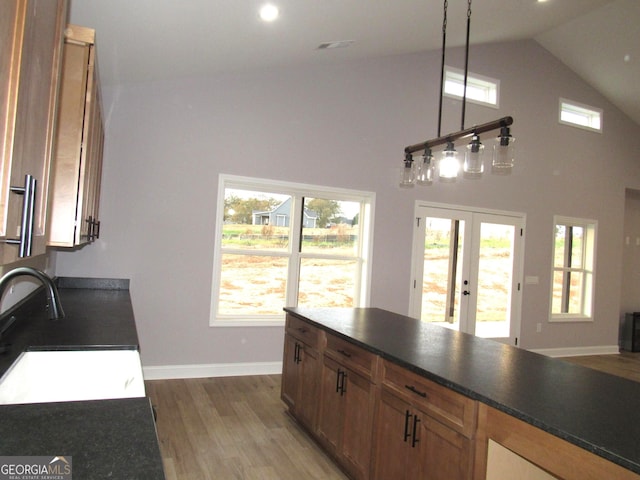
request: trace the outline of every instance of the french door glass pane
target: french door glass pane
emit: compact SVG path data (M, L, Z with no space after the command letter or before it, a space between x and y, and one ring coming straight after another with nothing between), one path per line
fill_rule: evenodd
M285 296L288 268L288 259L284 257L277 257L265 255L222 254L220 293L218 308L218 315L280 315L285 304Z
M510 333L510 315L512 292L513 244L515 226L509 225L487 223L483 222L480 227L480 241L477 294L475 321L475 334L480 337L491 338L508 337Z
M301 258L298 303L298 307L354 307L355 280L358 266L356 260L319 259Z
M465 221L443 218L427 217L425 228L424 263L423 274L421 320L434 323L457 330L459 329L460 315L460 296L462 281L460 273L462 268L462 257Z

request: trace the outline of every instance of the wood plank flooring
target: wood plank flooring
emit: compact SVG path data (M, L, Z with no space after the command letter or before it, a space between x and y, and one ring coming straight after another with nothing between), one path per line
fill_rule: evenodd
M280 397L280 375L146 381L146 389L157 411L157 429L167 480L254 480L300 480L304 479L343 480L347 478L295 422L288 415ZM619 355L605 355L561 358L564 360L640 382L640 353L623 352Z
M343 480L347 478L290 417L280 399L280 375L146 381L147 393L157 410L157 429L167 480L245 479L250 480L299 480L304 479Z
M626 378L635 381L640 382L640 353L622 352L620 354L606 355L581 356L573 357L563 357L562 360L581 365L608 373Z

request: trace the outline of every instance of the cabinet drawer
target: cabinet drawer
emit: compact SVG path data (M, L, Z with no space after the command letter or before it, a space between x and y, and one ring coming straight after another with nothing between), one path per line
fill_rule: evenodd
M367 377L371 377L378 356L364 349L342 339L335 335L327 334L327 343L325 353L344 365L354 369Z
M290 315L286 315L286 331L299 340L314 348L318 348L321 333L320 329L317 328L308 323Z
M477 402L473 400L390 362L384 361L384 367L383 387L392 391L402 396L414 406L438 421L471 439L476 429L477 417Z

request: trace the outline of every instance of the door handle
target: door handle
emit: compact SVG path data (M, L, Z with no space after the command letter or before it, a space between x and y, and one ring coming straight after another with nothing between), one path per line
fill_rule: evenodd
M466 290L462 292L464 296L465 295L470 295L471 292L467 290Z

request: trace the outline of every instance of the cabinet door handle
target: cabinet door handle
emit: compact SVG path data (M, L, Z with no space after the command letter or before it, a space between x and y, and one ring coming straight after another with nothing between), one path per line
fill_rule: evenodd
M413 427L412 438L412 448L415 448L415 445L420 441L417 437L417 427L420 420L417 415L414 415Z
M352 355L344 350L340 349L339 348L338 353L339 353L348 358L351 358Z
M19 245L19 258L31 256L32 250L35 205L36 179L31 175L26 174L24 187L18 187L14 186L10 187L11 192L24 196L23 201L20 238L16 239L7 239L4 241L8 244Z
M94 224L96 228L94 233L95 239L99 239L100 237L100 226L101 222L99 221L94 221Z
M343 396L346 392L346 378L347 376L346 371L342 371L342 375L340 391L340 395Z
M405 388L418 395L424 398L428 397L427 396L426 392L424 392L417 390L415 386L411 385L405 385Z
M340 396L343 396L346 391L345 381L346 377L346 372L340 369L337 370L336 381L336 393L340 393Z
M294 351L294 362L297 364L299 364L301 360L300 357L300 346L296 341Z
M336 393L338 393L340 392L341 382L341 375L342 371L339 369L338 368L336 375Z
M406 410L405 417L404 437L404 441L405 443L411 434L409 430L409 422L412 415L409 410Z

